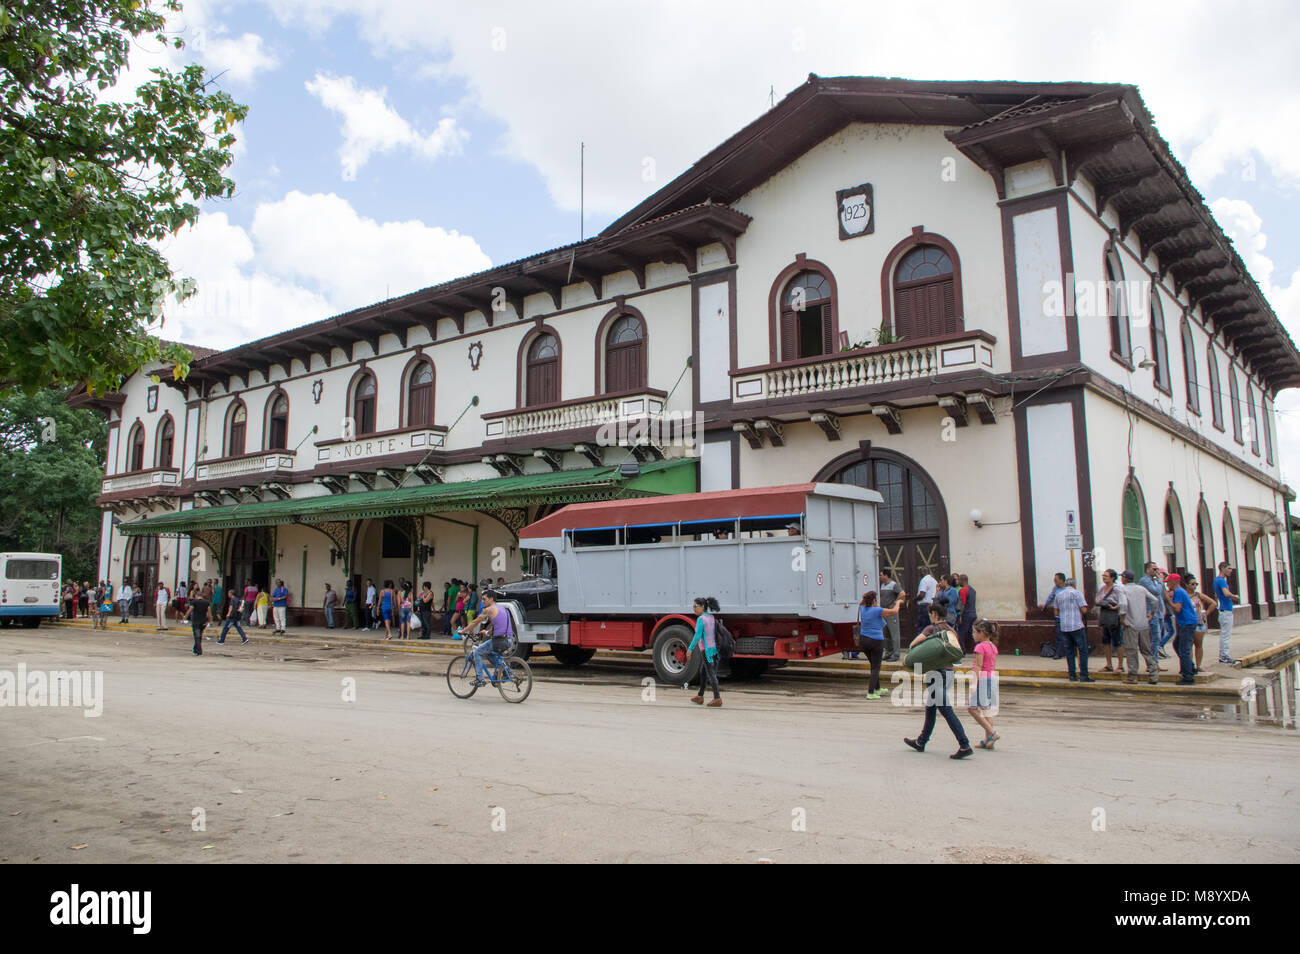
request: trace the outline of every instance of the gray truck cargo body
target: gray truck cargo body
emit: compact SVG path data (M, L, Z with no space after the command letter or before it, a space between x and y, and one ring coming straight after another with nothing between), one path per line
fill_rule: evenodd
M566 529L561 537L520 540L525 548L547 550L555 557L561 613L572 616L654 616L689 611L694 597L714 596L723 613L808 618L834 623L856 623L861 593L878 585L877 506L883 499L877 492L843 484L818 484L805 496L802 514L770 514L791 519L802 527L797 535L737 537L734 531L729 539L686 539L691 533L689 524L654 524L665 529L660 542L605 545L575 545L574 532ZM725 501L710 518L726 519Z

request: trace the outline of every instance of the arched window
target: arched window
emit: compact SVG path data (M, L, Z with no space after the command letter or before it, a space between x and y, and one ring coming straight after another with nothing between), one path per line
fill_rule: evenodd
M780 298L780 322L781 360L787 361L833 353L835 347L834 294L831 282L827 276L818 271L807 270L799 273L785 285Z
M427 360L419 360L411 370L408 381L407 408L407 426L414 427L432 426L434 422L434 369L432 363Z
M604 346L605 381L604 386L605 393L616 393L643 389L647 386L646 373L645 329L641 320L635 315L626 314L616 318L606 334Z
M128 445L127 471L138 471L144 469L144 451L145 439L143 426L138 420L131 429Z
M1126 298L1122 267L1119 257L1114 248L1108 245L1104 255L1104 265L1110 329L1111 352L1113 357L1127 365L1131 365L1131 331L1128 305Z
M1170 373L1165 322L1161 300L1157 286L1152 282L1149 298L1150 318L1150 351L1152 359L1155 363L1154 378L1155 386L1167 394L1171 393Z
M1130 478L1124 489L1122 512L1122 532L1125 568L1130 569L1140 576L1147 561L1148 548L1147 543L1147 525L1141 491L1136 481Z
M1260 452L1259 430L1252 386L1248 378L1246 384L1245 402L1248 416L1248 435L1252 453L1258 457Z
M1211 339L1207 346L1207 360L1208 380L1211 402L1212 422L1214 426L1222 432L1223 428L1222 390L1217 359L1215 355L1213 340Z
M895 269L893 288L894 305L893 334L908 340L924 339L957 332L961 327L955 294L954 265L948 253L934 244L919 245L902 257Z
M1233 436L1237 443L1243 443L1242 424L1239 389L1233 363L1229 356L1228 369L1229 391L1229 398L1232 420Z
M245 451L246 424L247 418L246 408L242 401L236 401L232 407L228 420L226 457L235 457L244 455Z
M288 443L288 425L289 403L286 393L280 392L273 396L270 405L266 432L268 436L267 449L287 449Z
M528 346L525 373L525 405L531 406L555 403L560 400L560 360L558 339L553 334L542 332Z
M376 429L376 398L377 390L374 376L367 372L358 379L355 385L352 412L355 434L359 437L374 433Z
M155 466L159 468L172 468L174 444L174 423L170 415L165 415L160 423L156 443L156 452L157 458Z
M1200 415L1199 385L1195 352L1195 346L1190 321L1184 316L1181 326L1181 335L1186 386L1187 392L1187 408L1196 414Z
M1264 437L1266 453L1266 461L1271 466L1274 462L1274 453L1272 427L1273 421L1273 410L1265 394L1261 390L1261 424Z

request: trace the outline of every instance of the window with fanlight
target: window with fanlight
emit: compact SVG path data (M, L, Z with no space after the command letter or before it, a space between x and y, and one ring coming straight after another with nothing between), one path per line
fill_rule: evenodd
M641 320L634 315L629 314L618 317L610 327L605 339L605 393L614 393L644 389L646 385L645 329Z
M781 306L780 323L781 359L787 361L833 353L835 345L834 297L831 283L827 276L818 271L808 270L799 273L787 283L780 297Z
M431 426L434 421L434 384L435 378L433 365L426 359L417 363L410 373L407 400L407 425L412 427Z
M238 401L231 410L227 432L227 447L226 456L232 457L244 455L245 451L245 445L247 418L246 408L242 401Z
M288 449L288 421L289 405L287 396L281 392L272 400L268 421L268 449Z
M894 297L893 331L896 336L909 340L925 339L962 331L956 298L953 260L946 251L935 245L925 244L912 249L902 257L895 269L893 293Z
M527 351L525 374L525 405L532 406L555 403L560 400L560 356L558 339L553 335L545 332L538 335L530 344Z
M172 417L166 416L159 425L157 441L157 459L156 466L160 468L172 468L174 444L174 426Z
M353 409L353 420L355 433L358 437L373 434L376 429L376 401L377 389L374 377L371 373L366 373L357 381L354 392Z
M144 456L145 438L143 425L136 421L131 430L128 445L127 471L138 471L144 469Z

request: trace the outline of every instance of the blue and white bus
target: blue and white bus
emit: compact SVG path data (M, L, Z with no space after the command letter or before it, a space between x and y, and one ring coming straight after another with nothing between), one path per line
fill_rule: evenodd
M23 625L33 628L38 626L42 618L58 619L60 611L61 581L61 555L46 553L0 553L0 626L14 626L21 620Z

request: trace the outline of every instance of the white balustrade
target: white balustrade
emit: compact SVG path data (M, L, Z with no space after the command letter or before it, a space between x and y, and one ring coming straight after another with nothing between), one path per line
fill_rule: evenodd
M586 402L566 404L554 407L523 411L487 422L487 437L492 438L515 438L595 427L630 419L658 418L663 410L663 400L658 395L642 394L621 397L601 398Z
M102 493L119 492L148 489L165 486L175 486L178 482L179 471L172 469L162 469L130 474L120 475L105 479L102 484Z
M294 452L277 451L207 463L199 463L196 469L196 479L200 481L209 480L218 480L281 470L291 470L294 465Z

